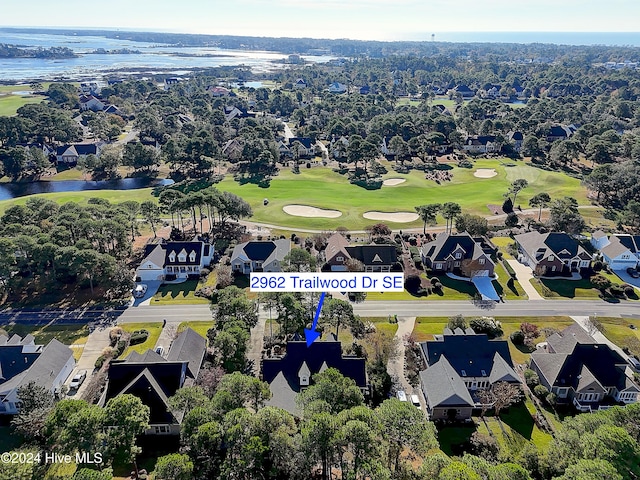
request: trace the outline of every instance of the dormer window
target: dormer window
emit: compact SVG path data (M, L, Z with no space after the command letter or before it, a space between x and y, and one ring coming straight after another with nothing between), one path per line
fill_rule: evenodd
M195 251L192 251L189 255L190 262L194 263L196 259L196 255Z
M481 373L483 377L484 377L488 376L486 375L486 371L485 370L481 370Z
M480 258L479 260L479 264L482 265L486 264L485 263L485 259L484 258Z
M461 375L466 377L466 372L465 370L461 370Z
M179 262L184 263L186 262L187 256L186 251L183 249L178 255Z
M552 262L554 259L553 255L549 255L547 259L550 262Z
M458 252L455 253L455 258L458 259L462 258L462 253Z
M176 258L176 255L174 251L172 251L169 256L170 263L171 262L175 262Z

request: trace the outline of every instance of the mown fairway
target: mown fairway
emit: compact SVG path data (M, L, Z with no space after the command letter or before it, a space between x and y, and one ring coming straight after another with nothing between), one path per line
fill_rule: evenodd
M294 228L323 229L333 229L341 225L352 230L361 229L376 222L362 217L363 213L372 210L387 212L414 211L414 206L430 203L457 202L463 207L463 211L485 216L490 215L487 204L502 204L504 195L511 181L517 178L526 178L530 185L517 197L517 203L527 209L529 197L546 190L554 199L566 195L576 197L581 205L589 205L585 191L578 180L561 173L549 172L529 166L520 161L510 167L500 160L478 160L473 169L452 168L453 180L439 185L433 181L424 179L424 172L414 171L406 175L397 174L390 169L384 178L403 178L407 181L397 186L384 186L380 189L370 191L350 184L345 176L340 175L327 168L301 169L301 173L297 175L285 168L273 179L269 188L262 188L252 184L240 185L230 176L216 186L221 190L227 190L237 194L249 202L253 208L255 221ZM106 198L116 203L126 200L143 201L151 197L151 189L123 191L95 191L43 194L42 196L63 203L69 201L85 202L90 197ZM297 217L285 214L281 208L291 204L299 204L342 211L342 216L334 219ZM475 178L472 173L478 168L494 168L499 175L486 179ZM410 223L385 222L395 229L422 226L420 220ZM13 204L25 202L27 197L0 202L0 213ZM268 205L262 205L266 197L269 201ZM439 219L438 224L444 224L444 219Z

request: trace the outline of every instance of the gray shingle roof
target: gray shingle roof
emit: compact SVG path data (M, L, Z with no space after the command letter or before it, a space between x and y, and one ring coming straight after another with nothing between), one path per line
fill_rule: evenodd
M579 324L574 323L560 332L553 334L547 338L547 343L550 351L557 353L571 353L577 343L588 344L593 344L597 343L595 339L588 334Z
M203 361L206 349L206 339L192 329L188 327L174 339L168 352L167 357L168 361L188 361L188 368L187 372L192 378L197 379L199 371Z
M430 408L441 407L470 406L474 406L474 403L463 381L458 374L443 355L439 361L420 373L420 378L423 392Z

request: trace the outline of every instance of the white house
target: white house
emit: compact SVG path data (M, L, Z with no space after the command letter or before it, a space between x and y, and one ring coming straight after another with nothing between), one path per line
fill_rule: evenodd
M613 270L623 270L636 267L640 262L640 236L635 236L627 234L615 234L608 237L601 230L592 233L591 241L592 245L599 250L605 263Z
M273 241L252 241L239 244L234 248L231 258L231 264L233 272L239 272L244 274L248 274L252 272L277 272L281 271L281 265L285 256L288 255L291 249L290 241L286 238Z
M209 265L213 259L214 251L213 245L206 241L196 240L189 242L166 242L147 245L145 251L145 256L135 273L140 282L151 281L163 281L169 278L178 279L200 274L201 269Z
M37 385L44 388L53 394L58 394L62 386L75 367L75 360L71 349L54 338L44 347L34 344L31 337L30 341L26 336L22 341L22 351L13 362L22 361L23 356L25 363L29 361L31 356L37 355L32 364L25 370L0 384L0 414L19 414L20 400L18 393L19 388L33 382ZM4 337L0 337L0 341L9 343L15 340L15 336L8 340ZM2 366L9 370L13 365L9 364Z
M97 112L99 111L103 111L106 105L106 104L97 98L92 95L81 95L79 99L80 109L81 111L85 111L89 110Z
M338 82L334 82L328 86L328 91L331 93L345 93L347 90L347 86Z

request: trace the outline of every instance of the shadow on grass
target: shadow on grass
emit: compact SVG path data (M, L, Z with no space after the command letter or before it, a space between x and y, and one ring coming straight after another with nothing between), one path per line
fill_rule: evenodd
M459 292L464 293L472 297L473 297L478 293L473 283L453 279L445 275L438 275L437 277L438 279L444 287L450 288Z
M158 290L157 295L163 298L169 297L173 299L180 297L185 297L196 290L198 284L198 280L189 280L182 283L176 284L166 284L161 286Z
M594 288L592 283L587 279L576 280L560 279L540 279L541 283L552 292L552 293L561 297L572 298L576 298L576 289L581 289L588 290Z
M438 428L438 440L442 451L449 456L454 455L461 455L465 446L467 446L472 435L476 430L476 426L465 426L456 425L454 426L446 426Z
M534 421L530 413L523 403L509 407L509 410L501 413L500 417L503 423L511 427L515 431L521 435L527 440L531 440L534 427Z

